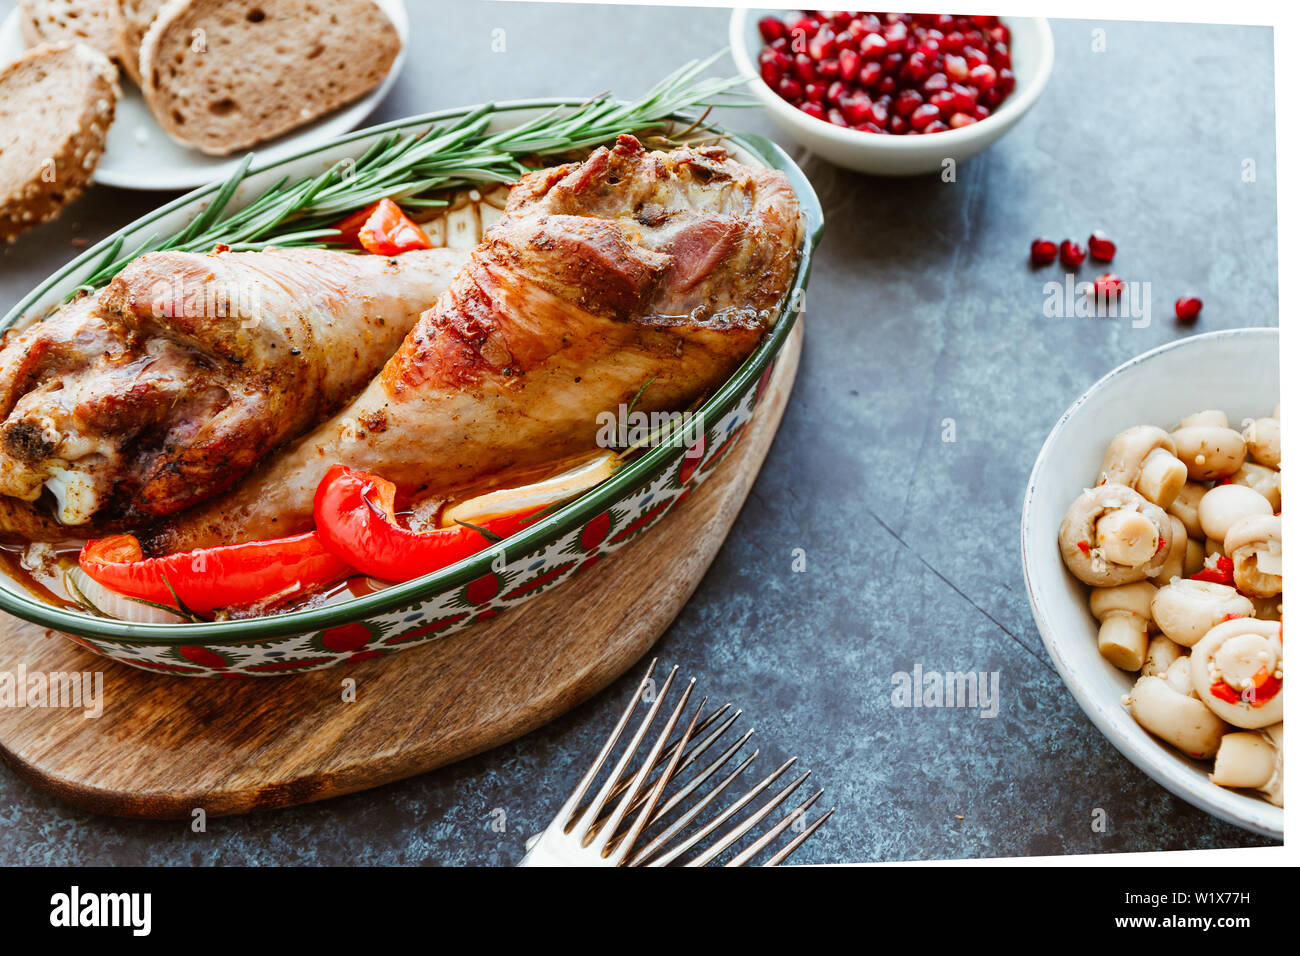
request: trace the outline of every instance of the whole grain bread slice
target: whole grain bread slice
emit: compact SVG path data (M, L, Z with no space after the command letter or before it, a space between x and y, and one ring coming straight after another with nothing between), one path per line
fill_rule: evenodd
M165 0L108 0L113 28L116 56L124 69L136 84L140 84L139 53L143 39Z
M150 109L163 129L177 141L216 156L236 152L294 129L363 96L384 80L400 51L401 41L394 25L374 0L168 0L151 25L140 49L141 86Z
M119 95L117 70L105 55L85 44L67 42L37 46L0 71L0 238L12 242L19 233L51 218L85 189L101 156Z
M81 42L111 57L116 55L116 40L111 15L110 0L18 0L20 31L27 47L56 42Z

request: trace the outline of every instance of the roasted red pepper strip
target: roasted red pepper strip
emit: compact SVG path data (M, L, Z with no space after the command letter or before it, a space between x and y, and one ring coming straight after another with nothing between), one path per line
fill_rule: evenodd
M1266 669L1262 668L1253 676L1254 693L1250 700L1252 706L1261 707L1278 694L1282 688L1282 681L1278 679ZM1223 681L1219 681L1210 687L1212 695L1231 704L1239 703L1246 699L1240 691Z
M397 255L411 250L432 248L432 242L420 227L407 216L397 204L388 199L384 199L339 222L335 227L340 231L342 240L349 244L359 245L368 251L380 255Z
M419 533L398 525L395 515L395 485L380 477L337 465L328 471L317 490L313 507L318 535L331 552L365 573L383 581L404 582L437 571L489 547L493 539L465 525ZM541 509L532 509L491 519L481 525L492 537L505 538L529 525L529 518Z
M1215 568L1207 568L1189 577L1193 580L1209 582L1234 586L1234 565L1232 560L1223 555L1217 555Z
M206 614L220 608L250 605L274 598L308 594L353 574L353 568L326 549L314 532L286 538L217 547L147 559L134 535L118 535L86 542L79 557L80 566L92 579L118 593L175 608L177 596L188 610Z

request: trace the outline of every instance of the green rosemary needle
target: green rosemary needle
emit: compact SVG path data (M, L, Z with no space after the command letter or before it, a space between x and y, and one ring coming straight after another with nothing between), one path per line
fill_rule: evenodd
M493 133L488 131L495 106L490 104L420 133L391 133L375 142L361 157L341 161L318 177L290 184L288 177L281 178L252 202L235 212L226 210L248 170L253 156L248 154L203 211L181 231L169 237L152 236L126 253L120 237L109 247L77 291L99 289L139 255L156 251L206 252L221 244L242 252L270 247L326 247L339 235L333 225L348 214L386 198L417 208L446 204L429 193L482 182L513 183L532 168L529 161L603 143L629 131L643 134L664 130L672 119L717 106L751 105L747 99L732 91L741 78L701 78L701 74L719 58L720 53L682 65L635 102L621 103L605 92L578 107L558 107L520 126Z

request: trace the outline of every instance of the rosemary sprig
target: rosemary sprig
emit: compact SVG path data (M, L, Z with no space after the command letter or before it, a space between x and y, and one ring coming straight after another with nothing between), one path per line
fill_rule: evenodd
M243 251L274 247L327 247L338 234L333 225L344 216L386 197L410 207L431 207L446 204L429 193L484 182L513 183L532 168L530 161L606 142L626 132L649 133L666 129L673 117L718 106L749 105L749 100L732 91L742 78L700 78L722 54L686 63L633 103L620 103L605 92L577 108L557 107L523 125L493 133L488 131L495 106L489 104L455 120L435 125L423 133L392 133L375 142L359 159L341 161L319 176L292 184L284 177L239 211L226 211L247 174L253 155L249 154L200 214L181 231L169 237L154 236L124 253L121 237L111 245L77 291L92 291L106 284L129 263L144 253L168 250L204 253L221 244Z

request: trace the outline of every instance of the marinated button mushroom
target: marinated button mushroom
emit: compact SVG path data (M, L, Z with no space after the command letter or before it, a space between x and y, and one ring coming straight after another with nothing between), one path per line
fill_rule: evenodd
M1229 426L1226 414L1220 411L1204 411L1184 419L1171 435L1178 456L1187 467L1189 479L1200 481L1214 481L1225 478L1239 470L1246 457L1246 443L1242 435Z
M1281 510L1281 473L1276 469L1252 462L1245 462L1238 472L1226 479L1225 483L1247 486L1264 496L1275 514Z
M1186 649L1172 641L1166 635L1158 634L1149 640L1146 659L1141 670L1142 675L1158 676L1166 673L1176 660L1185 655Z
M1283 806L1283 724L1279 723L1256 731L1228 733L1223 736L1210 780L1220 786L1260 790L1268 800L1278 806Z
M1189 538L1201 541L1205 540L1205 534L1201 527L1199 517L1199 505L1203 497L1210 490L1207 486L1193 482L1187 482L1169 508L1167 513L1183 522Z
M1162 509L1167 509L1182 489L1187 479L1188 468L1175 454L1175 446L1167 432L1154 426L1139 425L1122 432L1113 439L1104 458L1096 484L1121 484L1133 488Z
M1137 671L1142 667L1147 655L1148 645L1148 630L1151 618L1151 602L1157 592L1155 587L1146 580L1131 584L1108 588L1096 588L1090 596L1090 610L1100 622L1098 641L1100 652L1104 658L1122 670Z
M1253 460L1263 465L1273 468L1279 468L1281 464L1281 431L1280 422L1277 417L1266 417L1247 422L1245 429L1245 437L1247 450Z
M1282 576L1282 517L1270 514L1246 517L1234 523L1224 539L1224 553L1232 559L1234 579L1237 589L1247 595L1257 598L1271 598L1281 593L1283 587Z
M1255 612L1253 603L1230 586L1184 578L1159 589L1152 602L1152 616L1162 633L1178 644L1187 647L1195 646L1206 633L1226 620L1236 617L1252 617Z
M1190 656L1190 670L1193 687L1201 700L1223 720L1237 727L1254 730L1283 720L1283 653L1280 623L1247 619L1228 621L1215 627L1196 644Z
M1164 511L1129 487L1122 485L1104 485L1085 491L1074 501L1061 524L1058 534L1058 543L1062 556L1071 572L1087 585L1106 587L1131 583L1159 573L1165 562L1173 533L1168 516Z
M1244 485L1222 484L1211 489L1202 497L1198 510L1200 524L1207 540L1223 542L1230 528L1238 521L1252 515L1273 515L1273 509L1266 498L1258 492Z
M1188 573L1186 561L1189 542L1185 527L1181 521L1170 515L1170 522L1172 533L1169 543L1167 558L1159 573L1151 579L1159 585L1169 584L1174 578L1186 576Z
M1132 716L1146 730L1191 757L1201 759L1213 757L1217 752L1228 725L1207 708L1194 694L1180 692L1168 676L1140 676L1127 700Z

